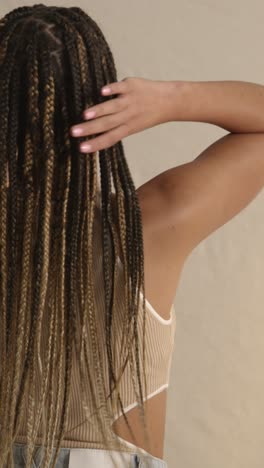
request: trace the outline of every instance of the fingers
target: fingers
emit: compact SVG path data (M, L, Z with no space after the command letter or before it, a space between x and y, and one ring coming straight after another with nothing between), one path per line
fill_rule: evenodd
M80 123L71 127L70 130L71 136L76 137L88 136L88 135L102 132L110 129L120 124L120 120L123 116L123 111L126 110L128 106L127 102L119 97L118 99L113 99L107 102L94 106L89 109L89 112L95 112L89 117L85 116L87 111L83 112L84 120L88 120L90 122Z
M106 115L108 113L112 113L123 109L122 108L123 100L119 99L112 100L86 109L83 114L84 119L94 118L102 115ZM126 79L125 81L117 82L112 83L105 86L101 89L101 94L108 96L116 94L123 94L127 91L128 85Z
M123 139L127 134L127 130L126 125L123 124L118 127L93 139L86 142L81 143L80 147L80 151L86 153L90 153L106 149L112 146Z
M103 95L120 94L125 93L127 90L127 81L129 80L123 80L119 82L115 82L107 85L102 88L102 93ZM109 90L109 92L103 92L106 91Z
M110 114L116 113L121 111L125 109L126 107L126 100L120 97L117 98L94 106L93 106L87 109L83 112L83 118L86 120L90 120L91 118L95 118Z
M105 88L109 88L111 90L105 95L119 94L119 96L106 102L104 102L86 109L83 113L83 120L89 120L89 123L80 123L71 127L70 130L71 136L76 137L81 137L104 132L120 125L121 121L120 118L121 112L125 110L128 106L128 102L124 93L128 91L129 85L129 79L126 79L120 82L115 82L107 85L102 88L101 93ZM104 116L108 116L107 118L103 118Z
M79 136L85 137L86 136L94 135L108 131L121 125L121 124L124 120L124 113L119 113L117 114L107 115L78 125L78 129L81 130L81 134L79 131Z

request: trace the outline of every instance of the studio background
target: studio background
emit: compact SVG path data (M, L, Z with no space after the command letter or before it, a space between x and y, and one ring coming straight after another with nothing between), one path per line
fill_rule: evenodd
M168 400L164 457L170 468L263 468L264 464L264 337L264 193L263 190L247 208L201 243L187 259L175 297L177 325ZM174 1L120 0L110 1L58 0L53 2L43 0L44 5L79 6L92 16L102 29L115 57L119 80L129 76L137 76L160 80L182 80L199 81L232 80L250 81L262 84L264 80L263 31L264 4L258 0L248 2L244 0L188 0ZM177 122L162 125L124 139L124 145L130 169L137 187L161 172L193 159L208 146L227 132L213 125L191 122ZM0 17L16 7L41 2L2 0L0 7Z

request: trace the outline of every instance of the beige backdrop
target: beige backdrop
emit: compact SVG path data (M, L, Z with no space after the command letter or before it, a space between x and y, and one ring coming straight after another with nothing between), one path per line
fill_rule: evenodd
M170 468L264 468L264 371L263 367L264 345L264 265L264 228L263 217L264 193L262 192L245 210L199 245L186 262L175 300L177 327L170 388L168 394L165 457ZM218 0L149 1L145 0L121 1L44 1L46 5L79 6L94 18L103 30L115 56L119 81L127 76L140 76L153 79L176 80L239 80L263 83L263 24L264 4L259 0ZM164 170L195 158L204 148L225 134L224 130L209 124L180 122L163 125L125 139L124 143L130 167L137 187ZM28 1L2 0L0 8L1 16L18 6L35 4Z

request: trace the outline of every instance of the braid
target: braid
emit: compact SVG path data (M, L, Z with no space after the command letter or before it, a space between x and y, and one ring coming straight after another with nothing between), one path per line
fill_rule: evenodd
M66 357L66 369L63 373L63 352L65 348L65 339L63 339L65 327L65 319L67 324L71 320L67 313L68 309L66 301L66 248L66 232L67 214L68 208L72 165L71 152L71 148L68 130L70 123L67 106L65 87L62 87L61 97L62 111L62 117L64 125L63 139L64 141L63 149L64 147L63 155L65 159L65 181L63 189L61 220L62 231L61 234L61 259L59 267L59 274L58 278L59 286L59 296L58 307L61 312L61 338L59 354L60 358L59 367L59 379L58 398L59 400L66 374L67 382L69 381L69 352L71 349L66 350L68 353ZM65 408L67 407L69 397L67 391L67 383L64 387L63 402L61 413L61 419L58 419L60 422L58 437L58 442L56 452L54 458L57 459L62 440L65 433L65 426L67 421ZM69 334L69 328L67 328L67 338Z
M125 188L130 187L132 196L128 206L125 212L131 214L133 218L126 225L136 229L131 235L129 229L127 233L128 252L138 253L132 258L130 263L130 258L128 255L128 264L132 264L131 265L132 283L132 292L133 296L137 286L138 290L138 296L134 312L132 309L132 317L135 316L134 325L134 330L136 353L136 360L138 376L140 371L139 366L138 340L137 327L137 313L139 305L139 296L140 286L143 282L143 297L145 297L144 282L144 258L143 247L142 224L141 213L136 194L133 180L124 155L124 151L122 142L117 143L117 153L121 167L120 174ZM112 82L112 76L109 77L108 72L112 68L114 63L111 51L107 43L106 44L107 51L104 63L107 63L104 67L106 79ZM144 300L143 315L143 375L146 376L145 367L145 301ZM140 395L140 401L143 406L143 395L140 378L139 377ZM143 412L141 413L143 423L144 425L144 408L140 404L140 408ZM141 266L139 270L136 267L139 261ZM145 391L147 394L146 381L146 377L145 380ZM134 210L130 208L132 203ZM133 239L135 239L136 243L133 243ZM137 279L137 273L139 273L138 280ZM133 370L131 367L132 374L133 376ZM135 302L131 301L132 305ZM129 324L130 322L130 315L129 317Z
M44 190L45 190L45 197L43 201L43 210L40 225L43 230L43 243L40 243L39 253L39 260L43 254L44 263L41 278L39 290L43 292L48 289L48 269L51 256L49 250L51 245L50 241L51 237L51 230L52 222L50 224L51 212L52 181L54 169L54 159L55 155L54 148L54 124L52 119L55 112L55 86L54 79L49 66L49 56L44 47L42 52L43 60L43 83L46 83L45 88L45 93L43 96L43 107L41 108L44 125L43 128L43 145L46 150L45 152L47 156L45 165L46 175ZM53 351L55 331L54 327L55 313L55 308L50 306L50 329L48 345L47 368L48 366L47 374L49 370L50 361L54 363L54 353ZM50 389L48 402L48 415L47 419L52 421L51 415L54 402L54 386L52 380L52 368L51 366L50 379L48 385ZM50 423L47 438L48 448L44 462L44 466L47 466L47 461L51 455L50 438L50 431L52 425ZM38 323L38 341L40 336L39 335L41 318ZM44 301L42 311L44 312ZM52 272L52 262L50 268ZM51 276L51 283L53 284Z
M7 365L7 357L11 339L11 312L7 307L7 300L10 304L10 299L8 291L8 276L7 271L8 261L7 250L8 252L7 231L8 225L7 210L8 212L6 183L7 177L8 139L7 135L8 131L9 95L9 80L15 64L15 59L16 47L13 47L10 51L5 64L5 68L0 78L0 88L2 91L0 98L0 251L1 273L0 295L1 315L1 319L2 327L0 332L1 340L2 369L0 387L2 397L0 406L1 420L1 429L6 427L9 432L8 417L8 413L10 408L8 402L8 397L11 394L6 390L10 388L10 381L11 367ZM5 441L0 439L0 450L5 450Z

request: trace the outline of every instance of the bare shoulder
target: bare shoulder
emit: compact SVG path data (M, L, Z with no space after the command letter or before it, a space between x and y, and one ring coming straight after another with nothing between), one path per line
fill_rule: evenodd
M144 237L146 289L146 296L153 306L164 318L168 318L170 307L174 299L182 270L187 258L199 244L245 209L256 197L264 187L264 134L227 134L209 146L192 161L175 167L164 172L140 187L137 191L142 212Z
M187 258L199 244L245 209L256 197L264 187L264 134L234 134L230 133L216 141L199 154L194 160L165 171L138 188L137 192L142 214L145 261L145 275L146 297L155 309L163 318L168 319L171 306L174 300L182 271Z

